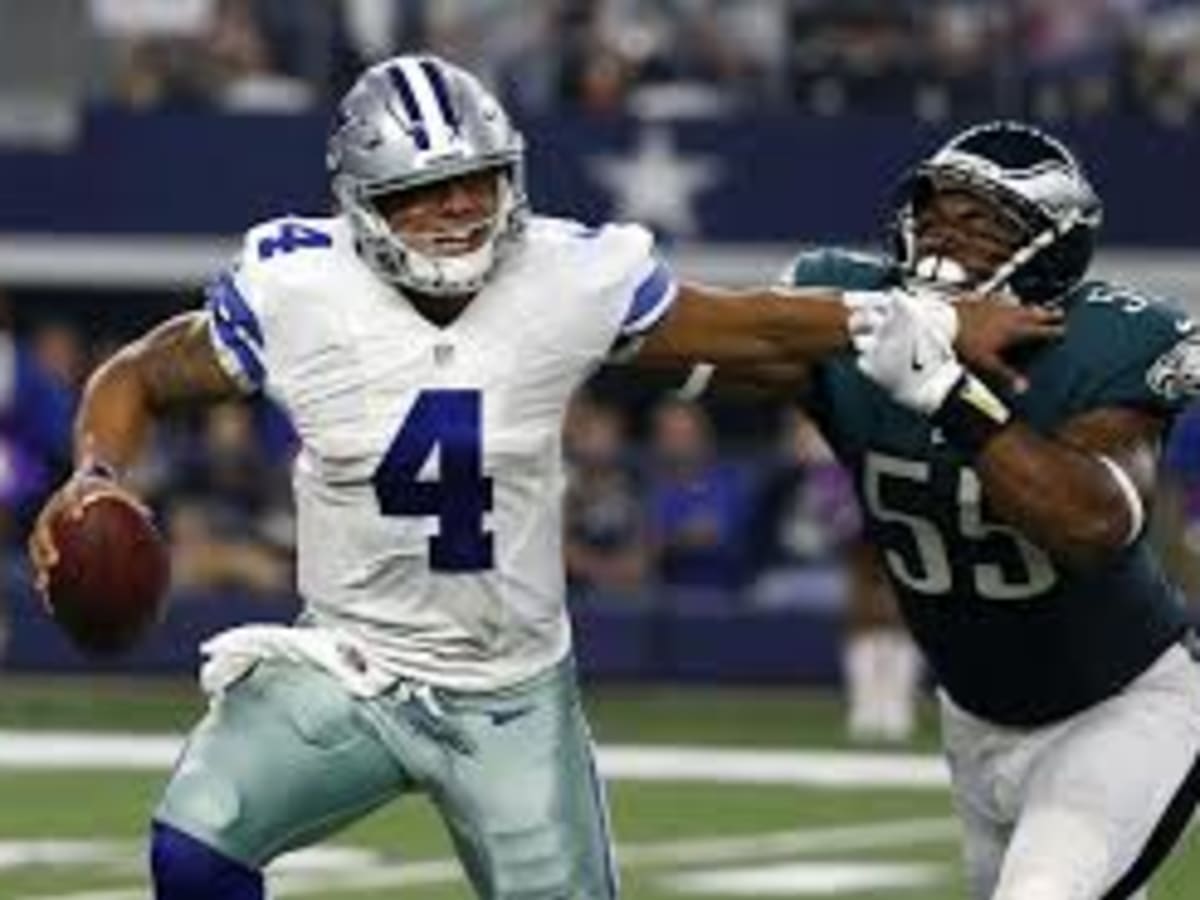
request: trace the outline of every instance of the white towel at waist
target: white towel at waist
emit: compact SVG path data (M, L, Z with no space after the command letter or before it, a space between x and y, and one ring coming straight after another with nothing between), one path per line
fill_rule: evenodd
M311 664L338 678L353 696L370 697L383 693L397 682L397 676L374 664L358 643L334 631L323 628L258 624L238 627L221 633L203 644L200 649L204 658L200 673L200 684L208 695L216 696L245 675L260 661L276 659Z

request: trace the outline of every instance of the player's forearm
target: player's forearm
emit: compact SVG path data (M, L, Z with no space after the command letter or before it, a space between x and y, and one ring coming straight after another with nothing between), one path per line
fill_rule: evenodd
M664 322L649 335L635 360L642 365L676 365L702 361L722 368L808 365L850 347L849 313L839 291L830 289L725 291L682 285L680 295Z
M998 518L1018 529L1058 562L1073 568L1087 568L1101 563L1126 546L1134 525L1129 500L1111 471L1098 456L1042 436L1023 424L1013 422L994 436L974 461L988 501Z
M87 384L76 418L74 432L74 455L77 467L99 462L120 471L133 464L142 453L151 430L154 414L145 384L137 369L136 361L127 348L111 358L93 373Z
M761 339L768 346L759 364L760 368L772 366L785 367L799 363L814 363L836 353L851 349L850 310L843 301L843 292L833 289L780 289L754 293L751 300L763 309L764 325Z
M207 320L203 313L193 312L167 320L136 341L125 346L98 369L89 380L75 423L75 453L77 464L96 460L120 470L135 462L144 448L154 419L178 408L240 397L240 388L221 366L207 332Z

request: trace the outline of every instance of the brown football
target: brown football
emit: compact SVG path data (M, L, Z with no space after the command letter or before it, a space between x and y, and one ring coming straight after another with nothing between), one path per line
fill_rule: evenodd
M59 559L50 571L47 598L53 616L82 651L94 655L115 655L130 649L160 618L169 581L169 556L165 543L151 520L130 502L113 495L98 495L85 499L80 518L59 515L51 524Z

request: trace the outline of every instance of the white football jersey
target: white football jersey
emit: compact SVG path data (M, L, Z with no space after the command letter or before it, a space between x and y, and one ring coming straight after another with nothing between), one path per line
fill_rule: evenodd
M286 409L302 442L293 473L298 519L298 580L307 619L356 639L375 663L401 676L464 690L487 690L517 682L559 661L570 647L562 554L562 420L572 393L622 338L644 333L662 318L675 298L676 281L654 254L652 238L641 226L613 225L592 229L570 221L537 218L464 312L446 328L432 324L360 260L344 218L274 220L249 231L238 263L208 287L211 334L223 365L249 390L262 388Z

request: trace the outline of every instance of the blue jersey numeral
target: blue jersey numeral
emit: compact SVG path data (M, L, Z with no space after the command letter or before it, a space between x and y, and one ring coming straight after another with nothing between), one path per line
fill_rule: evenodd
M438 534L429 540L431 569L444 572L469 572L490 569L494 564L493 535L483 529L483 514L493 508L492 479L483 476L481 394L476 390L435 389L421 392L372 478L381 513L388 516L421 517L434 516L438 521ZM438 474L437 480L420 480L421 469L437 450Z
M277 235L263 238L258 242L258 253L261 260L268 260L277 253L289 254L300 248L326 248L332 246L332 238L324 232L302 224L288 221L281 224Z

